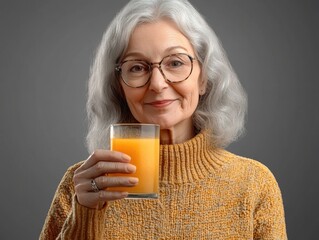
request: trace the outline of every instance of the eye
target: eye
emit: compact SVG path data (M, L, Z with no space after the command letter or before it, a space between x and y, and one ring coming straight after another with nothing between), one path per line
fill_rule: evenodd
M178 69L183 67L188 64L188 59L187 55L181 54L177 55L173 55L166 58L163 63L167 69Z
M145 71L147 71L147 66L140 64L134 64L136 65L132 65L129 70L129 71L133 73L137 73Z
M172 67L179 67L185 64L181 61L177 60L171 60L173 61L169 62L169 66Z

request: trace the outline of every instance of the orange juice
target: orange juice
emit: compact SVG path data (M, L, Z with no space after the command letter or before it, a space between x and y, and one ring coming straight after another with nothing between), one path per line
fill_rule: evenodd
M111 138L111 150L122 152L130 156L132 161L130 163L136 166L136 172L133 174L109 174L115 176L123 175L124 176L131 176L139 178L139 182L136 186L132 187L115 187L107 188L111 191L125 191L134 194L151 194L158 195L159 162L159 139L153 138Z

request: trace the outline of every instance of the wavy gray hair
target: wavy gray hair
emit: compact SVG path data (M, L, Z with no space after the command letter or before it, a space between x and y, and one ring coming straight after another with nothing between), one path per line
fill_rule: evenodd
M200 97L198 106L193 115L193 122L197 130L208 129L212 140L217 147L225 147L240 136L243 131L247 104L246 95L230 64L223 48L214 32L194 7L187 0L132 0L116 15L104 34L91 69L89 82L87 107L89 124L87 139L88 150L91 152L98 148L109 148L109 127L111 123L130 122L136 122L130 111L125 99L121 86L115 71L115 66L127 48L131 33L138 24L152 22L164 18L173 21L184 35L189 39L202 66L202 74L207 83L205 94Z

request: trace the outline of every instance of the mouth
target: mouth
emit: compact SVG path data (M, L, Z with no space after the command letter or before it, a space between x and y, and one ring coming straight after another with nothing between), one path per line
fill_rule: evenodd
M160 108L168 106L176 100L174 99L168 99L166 100L162 100L149 102L145 103L145 105L149 105L153 107Z

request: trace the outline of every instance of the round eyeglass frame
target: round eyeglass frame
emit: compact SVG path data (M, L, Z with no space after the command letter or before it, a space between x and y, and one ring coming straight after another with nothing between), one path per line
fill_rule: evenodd
M138 59L131 59L123 61L116 65L115 70L120 76L123 82L128 86L132 88L139 88L143 87L148 84L150 80L152 75L152 71L154 67L157 67L164 78L166 82L171 83L179 83L184 81L187 80L192 73L193 69L193 61L197 60L197 58L193 57L186 53L177 53L175 54L171 54L164 57L162 59L160 62L149 62L144 60ZM175 56L177 55L185 55L190 59L191 63L191 69L189 75L185 78L181 80L177 81L172 81L168 79L167 78L164 73L162 69L161 70L161 65L165 58L172 57L170 56ZM143 85L139 86L131 86L128 82L123 79L122 74L122 65L127 62L129 62L130 61L138 61L146 63L149 67L149 75L148 79Z

